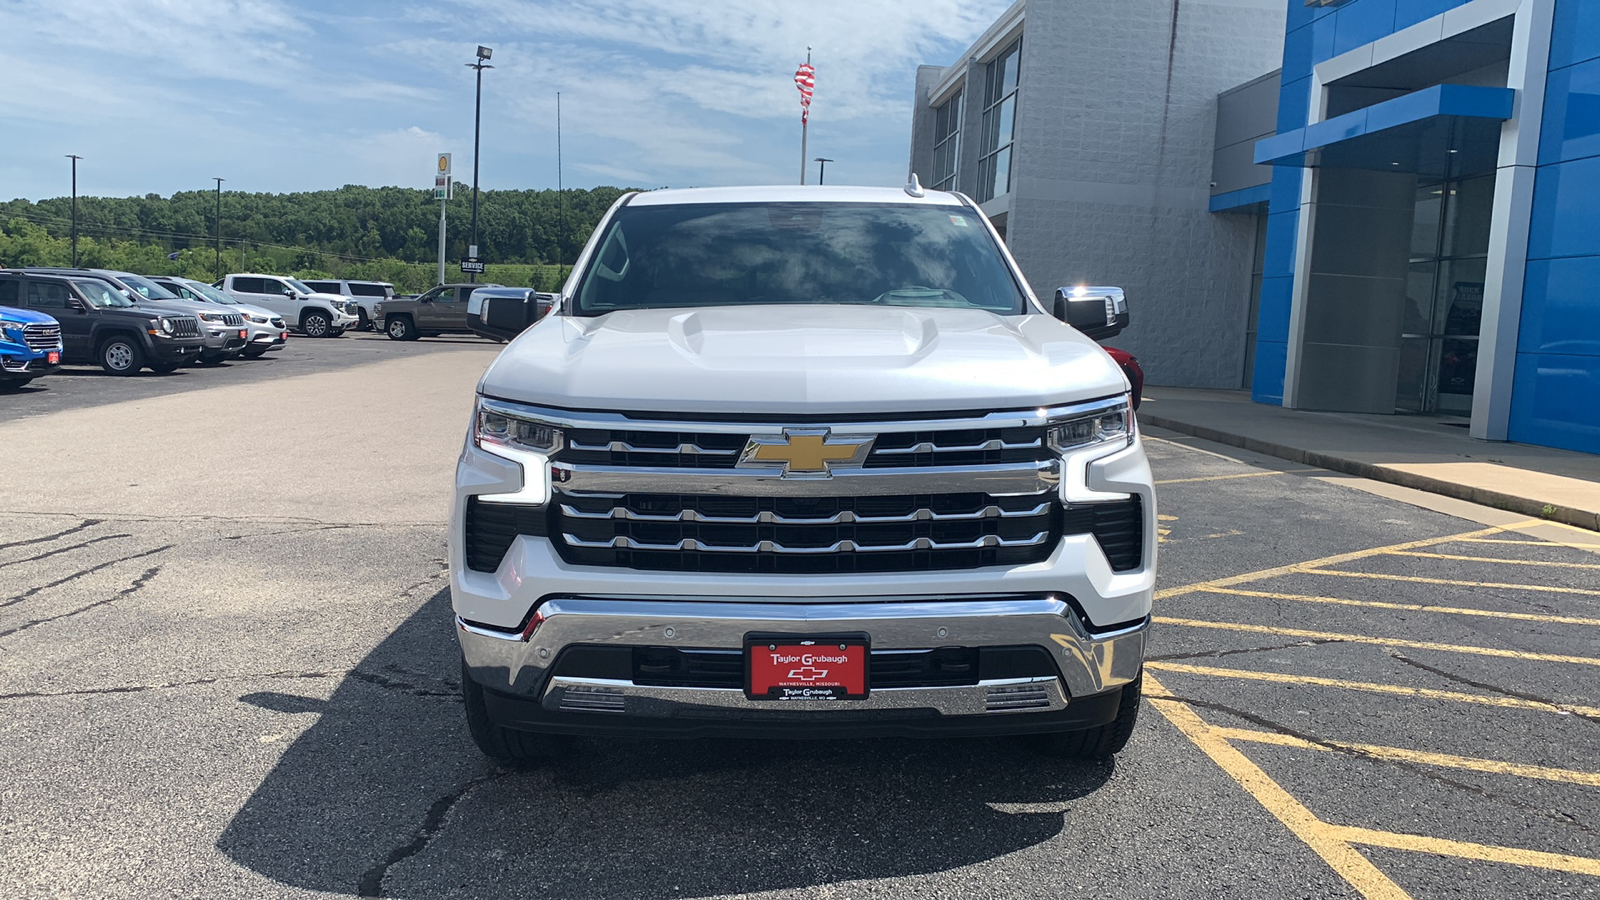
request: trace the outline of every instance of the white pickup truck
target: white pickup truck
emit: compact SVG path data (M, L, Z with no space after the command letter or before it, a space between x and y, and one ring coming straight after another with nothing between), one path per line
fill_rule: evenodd
M553 311L517 337L485 371L456 473L449 560L468 726L480 749L496 759L525 762L558 752L566 735L827 736L1030 734L1057 756L1100 759L1121 750L1135 723L1156 569L1156 499L1122 371L1095 342L1127 326L1127 303L1117 288L1065 287L1045 302L1035 296L983 213L966 196L922 190L914 181L903 190L823 186L671 190L623 195L600 222ZM506 303L507 315L527 315L527 303Z

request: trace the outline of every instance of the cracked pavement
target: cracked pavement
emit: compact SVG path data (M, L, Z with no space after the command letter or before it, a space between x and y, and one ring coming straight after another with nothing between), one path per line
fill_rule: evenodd
M0 897L763 897L1356 897L1362 895L1147 703L1130 747L1113 765L1069 765L1035 755L1025 741L581 741L574 756L532 771L500 769L476 753L464 728L444 566L446 497L475 379L498 348L472 341L408 344L350 337L293 344L298 354L252 376L246 364L189 373L175 390L154 377L115 382L85 373L5 401L42 407L0 423L0 445L51 448L0 471ZM1296 569L1240 585L1255 594L1194 590L1157 601L1160 617L1318 632L1318 638L1158 623L1150 650L1162 686L1213 725L1258 735L1238 747L1283 789L1328 822L1586 858L1600 857L1600 797L1593 786L1441 766L1435 757L1384 758L1374 745L1578 773L1600 770L1596 666L1553 659L1600 657L1600 603L1597 552L1548 531L1501 535L1527 544L1439 544L1432 557L1383 553L1329 566L1345 576ZM1192 441L1150 441L1161 498L1164 590L1390 545L1462 534L1509 517L1455 503L1448 513L1397 490L1315 472L1203 481L1288 466ZM1594 897L1600 876L1366 846L1360 851L1413 897ZM1512 620L1443 612L1468 606L1545 617ZM1341 639L1340 635L1389 635L1430 646L1387 646ZM1329 686L1358 683L1417 690L1414 696ZM1488 648L1521 656L1476 655L1438 647ZM1406 607L1336 605L1326 598Z

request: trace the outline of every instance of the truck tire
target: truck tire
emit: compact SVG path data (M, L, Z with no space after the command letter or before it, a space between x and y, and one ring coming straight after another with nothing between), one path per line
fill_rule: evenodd
M128 335L114 334L101 342L97 351L98 362L106 373L119 376L131 376L137 374L144 364L144 353L136 338Z
M484 700L484 689L471 676L463 659L461 670L461 684L469 731L475 743L484 755L507 764L526 766L556 758L564 754L570 744L570 740L562 736L525 732L500 726L490 718Z
M385 330L390 340L403 341L417 340L418 336L416 328L410 316L406 315L395 315L386 318Z
M312 310L303 314L301 321L301 329L308 337L317 338L331 337L333 332L331 318L327 313L317 310Z
M1119 701L1117 716L1113 721L1093 728L1038 736L1038 749L1047 755L1066 759L1089 760L1106 760L1123 749L1130 738L1136 722L1142 693L1142 672L1139 677L1123 687Z

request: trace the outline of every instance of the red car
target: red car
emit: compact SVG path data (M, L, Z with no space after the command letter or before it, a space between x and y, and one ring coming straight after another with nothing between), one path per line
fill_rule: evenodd
M1142 397L1142 390L1144 379L1144 373L1136 357L1122 350L1110 347L1104 347L1105 351L1115 360L1122 369L1132 388L1132 404L1135 409L1139 407Z

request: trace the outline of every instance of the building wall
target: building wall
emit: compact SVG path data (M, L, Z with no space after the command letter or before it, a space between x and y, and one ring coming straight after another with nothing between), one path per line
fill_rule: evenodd
M1116 344L1138 355L1152 384L1237 388L1241 383L1254 233L1251 217L1209 214L1217 94L1272 70L1278 59L1284 21L1282 0L1122 0L1060 0L1032 4L1027 8L1012 192L1007 232L1009 246L1036 292L1047 297L1061 284L1118 284L1128 291L1134 322Z
M1557 0L1534 196L1509 432L1512 440L1600 453L1600 295L1595 288L1600 282L1600 4L1591 0Z
M1288 9L1282 55L1282 82L1277 129L1280 134L1308 125L1312 71L1315 65L1464 4L1468 0L1353 0L1334 6L1307 6L1304 0L1285 0ZM1287 358L1301 202L1305 170L1278 166L1273 175L1252 394L1257 402L1282 405Z

